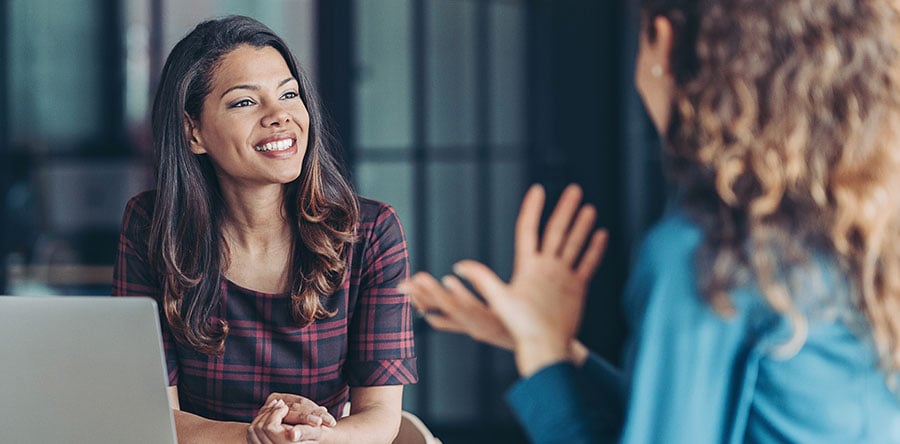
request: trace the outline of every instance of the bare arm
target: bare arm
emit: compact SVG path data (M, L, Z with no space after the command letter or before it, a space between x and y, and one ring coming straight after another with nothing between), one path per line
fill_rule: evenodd
M401 419L403 385L392 385L390 386L364 387L351 387L350 391L351 405L350 415L339 420L334 428L323 428L323 443L373 443L384 444L391 443L398 433Z
M172 409L179 443L283 443L296 442L315 443L320 442L324 430L334 426L336 422L326 409L301 396L283 393L272 393L250 424L238 422L212 420L187 412L181 411L178 396L177 386L169 386L168 391L170 405Z
M170 405L173 410L174 419L179 443L220 443L224 444L233 443L245 444L246 440L248 424L244 423L213 421L191 413L181 411L178 397L177 386L170 386L168 390Z

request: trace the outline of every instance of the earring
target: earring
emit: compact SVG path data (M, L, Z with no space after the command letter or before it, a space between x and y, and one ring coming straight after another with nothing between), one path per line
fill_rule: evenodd
M661 66L662 65L656 64L651 67L651 68L650 72L653 77L661 77L663 74L663 70Z

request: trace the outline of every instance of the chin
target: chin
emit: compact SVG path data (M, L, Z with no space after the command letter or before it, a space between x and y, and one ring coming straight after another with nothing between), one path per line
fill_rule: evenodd
M301 174L301 171L298 171L294 174L292 174L285 176L281 182L286 185L296 181L298 180Z

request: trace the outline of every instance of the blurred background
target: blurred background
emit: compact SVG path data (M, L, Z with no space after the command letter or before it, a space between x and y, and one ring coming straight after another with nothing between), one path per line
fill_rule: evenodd
M588 345L617 363L626 333L618 301L636 241L658 215L663 203L657 140L631 83L638 28L637 3L626 0L84 0L73 2L46 0L0 0L0 294L109 295L121 214L129 197L153 186L148 111L161 68L169 49L201 19L239 13L261 19L285 39L317 86L338 133L359 193L391 204L398 210L408 235L413 271L427 270L442 276L459 258L480 258L507 277L511 270L513 225L520 198L532 182L545 184L553 200L570 181L584 185L587 200L600 208L600 223L612 232L606 259L592 287L581 336ZM517 378L511 355L456 336L433 331L421 320L416 320L420 383L406 390L404 407L420 416L445 443L515 443L525 441L503 401L503 392Z

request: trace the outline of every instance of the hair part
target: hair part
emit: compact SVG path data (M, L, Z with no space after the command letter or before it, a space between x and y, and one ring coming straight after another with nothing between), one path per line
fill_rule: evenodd
M229 329L226 321L217 317L223 298L223 269L228 260L228 249L221 232L226 210L213 166L207 155L193 154L189 148L187 117L199 120L205 98L209 94L214 74L223 57L239 46L271 47L279 51L300 86L300 95L310 115L309 141L300 176L285 186L284 205L293 227L291 277L292 317L301 327L335 314L326 309L320 298L338 290L346 274L349 246L354 240L359 210L356 196L336 156L338 145L328 130L318 97L284 41L262 23L244 16L230 16L200 23L173 48L164 66L152 111L153 142L155 150L157 191L149 244L150 262L162 278L164 313L176 340L206 354L222 354Z

